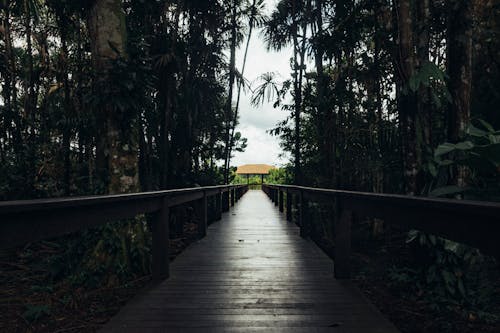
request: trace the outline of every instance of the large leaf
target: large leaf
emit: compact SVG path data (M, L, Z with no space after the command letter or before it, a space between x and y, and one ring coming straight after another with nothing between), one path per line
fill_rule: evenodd
M487 132L478 128L471 124L470 124L467 130L467 134L471 135L472 136L479 137L483 137L487 135Z
M449 143L445 143L440 145L436 148L434 155L436 157L441 156L448 153L452 151L456 148L454 144Z
M430 194L431 197L440 197L455 194L463 193L465 190L465 188L459 186L451 185L449 186L445 186L434 189Z
M475 147L475 145L470 141L462 141L464 142L460 142L455 145L455 148L461 150L469 150Z

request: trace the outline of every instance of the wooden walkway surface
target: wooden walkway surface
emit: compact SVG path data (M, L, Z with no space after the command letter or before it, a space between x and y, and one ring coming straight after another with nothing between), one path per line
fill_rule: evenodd
M375 332L386 333L397 332L396 328L379 313L349 281L333 279L333 263L312 241L301 239L297 226L288 222L262 191L249 191L222 219L209 227L207 237L193 244L177 257L171 265L171 277L160 284L153 286L128 303L101 331L106 332Z

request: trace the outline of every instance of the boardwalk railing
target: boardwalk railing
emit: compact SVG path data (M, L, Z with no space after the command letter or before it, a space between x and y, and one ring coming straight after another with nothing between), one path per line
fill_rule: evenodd
M227 211L249 188L245 185L223 185L215 186L126 194L29 200L0 202L0 249L18 246L30 242L47 239L127 218L132 218L140 214L153 213L152 234L152 269L153 279L160 280L169 277L169 208L181 204L192 203L198 216L198 231L200 237L205 237L208 221L207 209L209 200L215 200L215 220L220 220L222 212Z
M309 207L308 202L330 200L335 206L335 215L332 219L334 234L334 273L336 278L350 278L351 228L353 215L379 218L390 224L405 230L414 229L478 248L484 253L500 258L500 203L416 197L407 196L346 191L286 185L263 184L263 190L279 208L283 213L286 194L286 217L288 221L292 221L292 201L298 211L298 220L301 236L305 237L309 236L311 226L307 211Z

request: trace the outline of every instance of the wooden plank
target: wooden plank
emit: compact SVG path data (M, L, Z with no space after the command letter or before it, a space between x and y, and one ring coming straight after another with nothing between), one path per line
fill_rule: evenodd
M300 237L298 228L293 223L287 223L284 215L280 213L262 191L250 191L235 206L230 215L225 213L222 221L209 226L207 236L191 245L172 262L170 278L139 295L131 301L103 328L103 332L215 332L333 332L379 332L388 333L397 332L396 328L389 322L370 304L350 281L334 279L331 260L312 242Z

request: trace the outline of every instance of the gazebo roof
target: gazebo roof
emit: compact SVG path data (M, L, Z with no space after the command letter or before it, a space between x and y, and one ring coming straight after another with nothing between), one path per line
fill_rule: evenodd
M236 174L245 175L267 175L271 169L275 169L275 167L271 165L263 164L244 164L246 165L242 165L237 168Z

